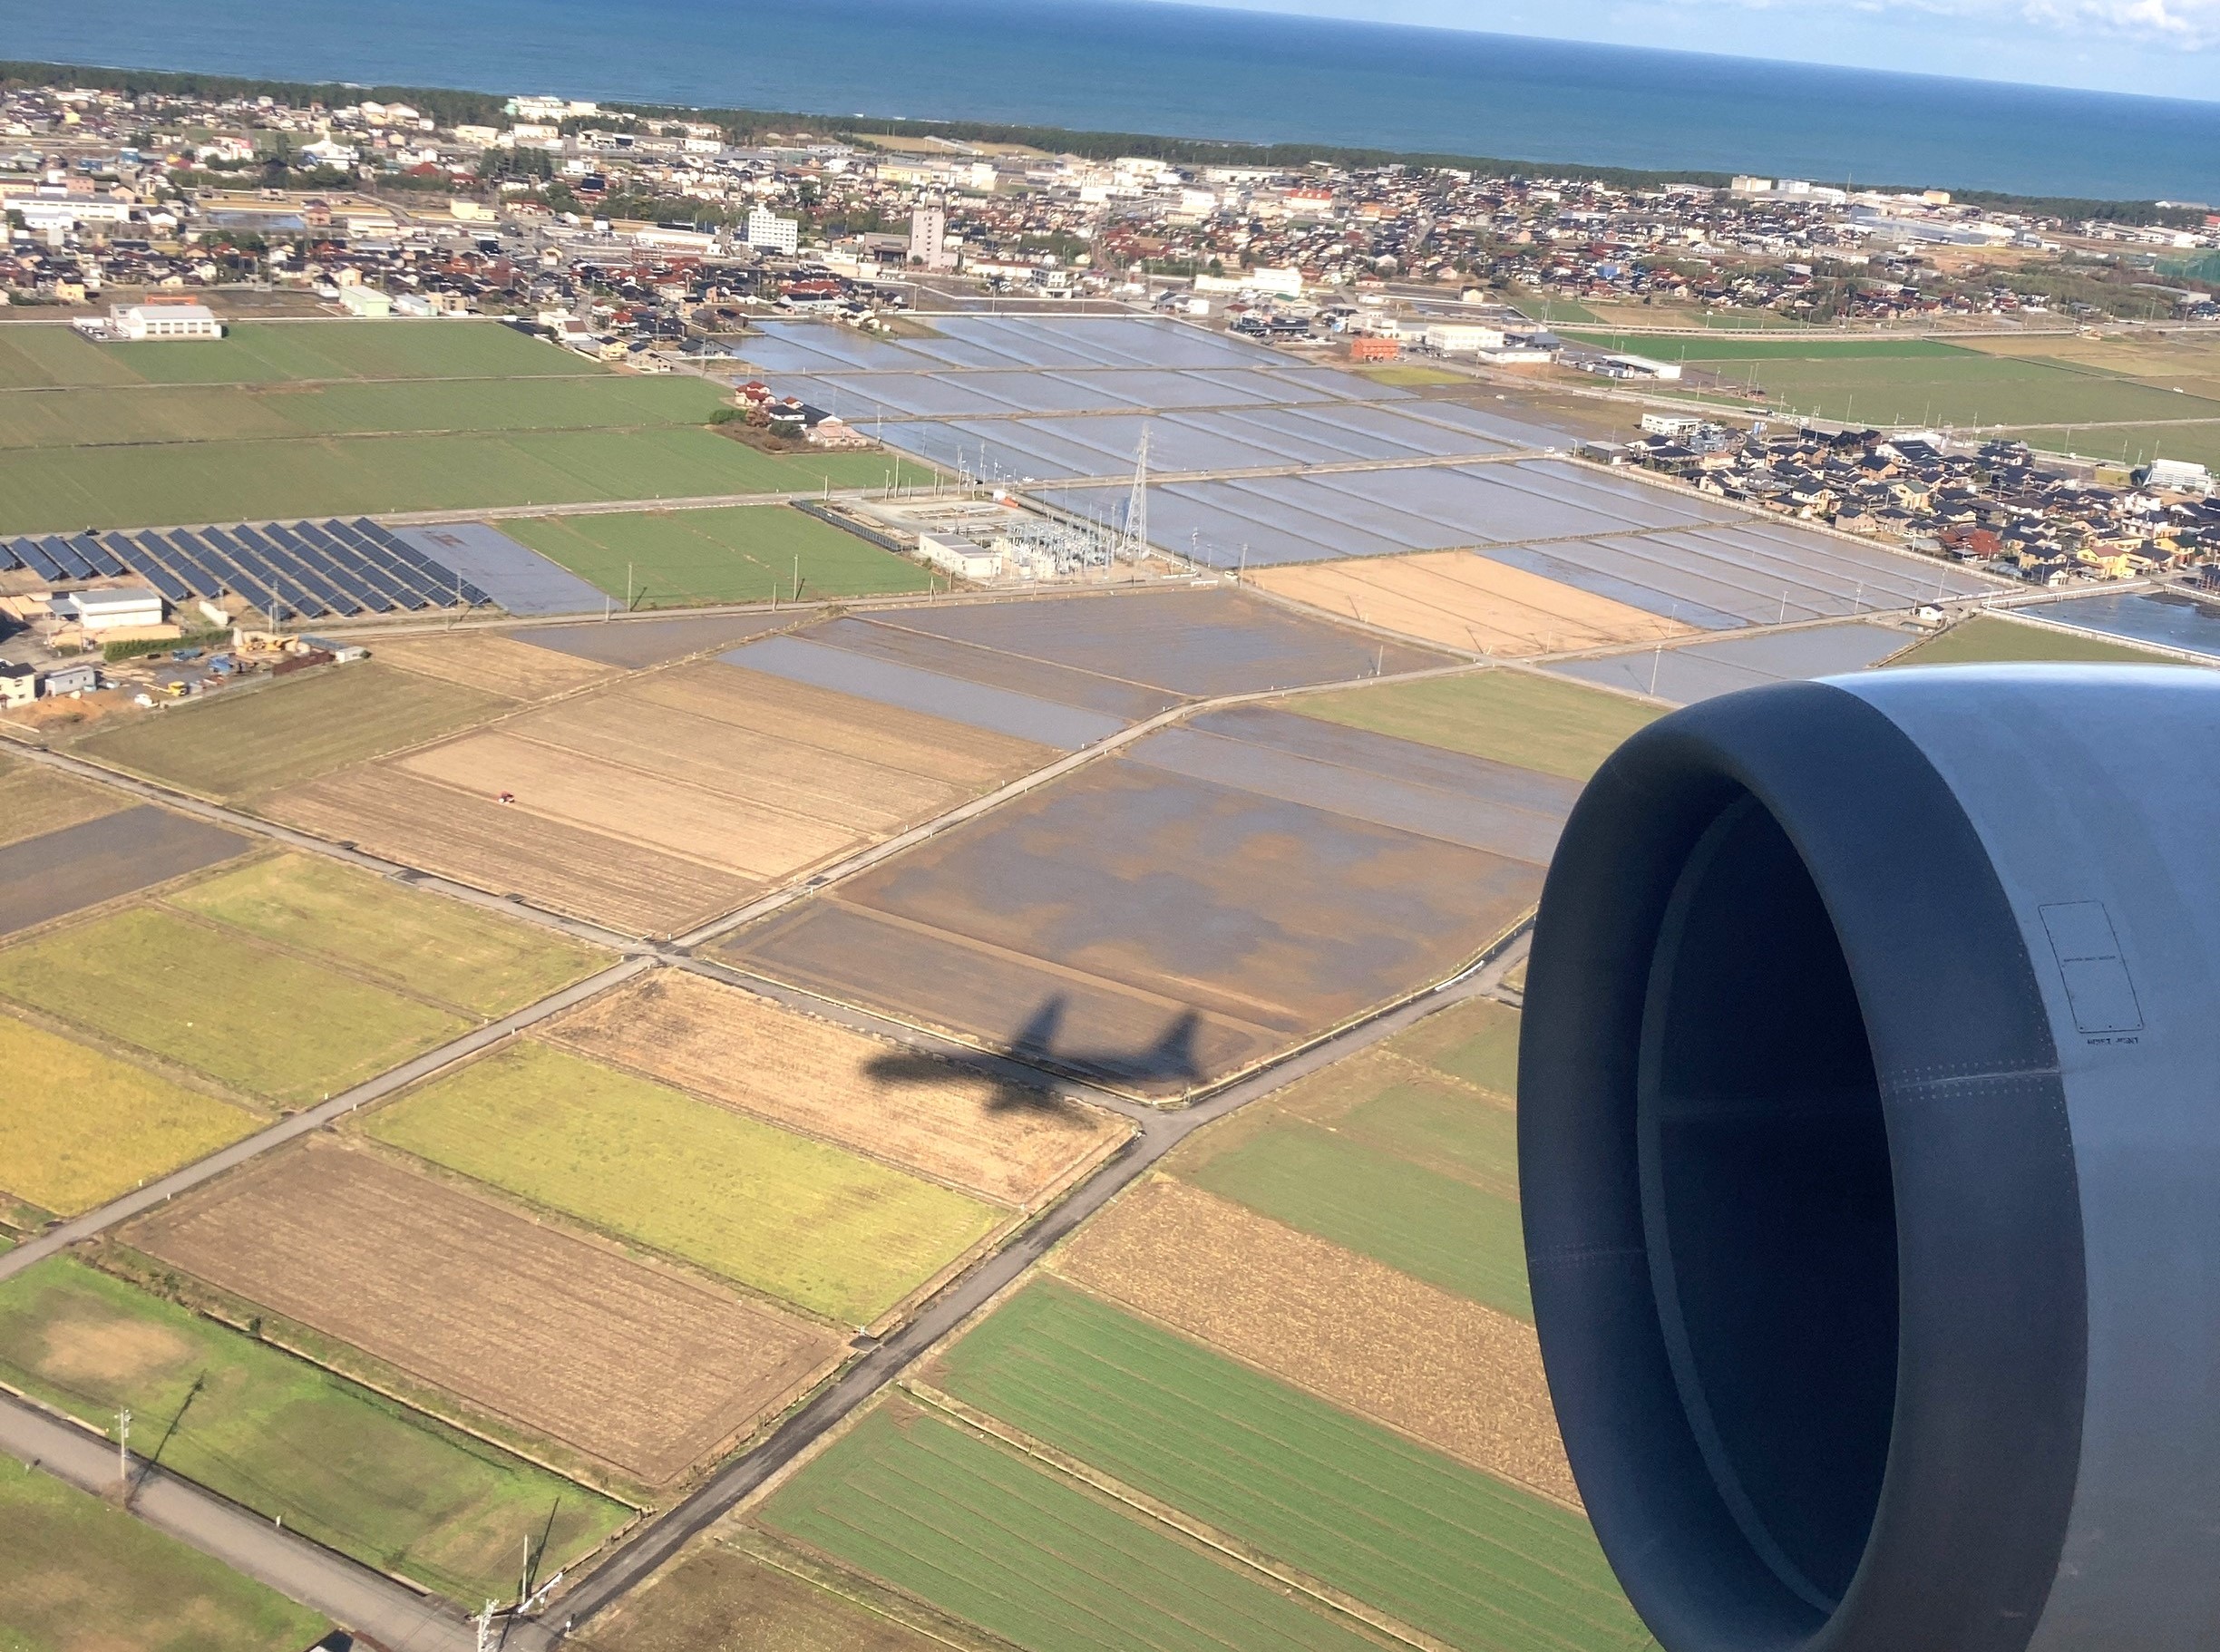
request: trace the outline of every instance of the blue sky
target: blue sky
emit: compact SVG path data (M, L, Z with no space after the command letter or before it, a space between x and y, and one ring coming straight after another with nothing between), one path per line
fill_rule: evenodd
M2210 100L2220 93L2220 0L1207 0L1246 9L1712 52L1730 54Z

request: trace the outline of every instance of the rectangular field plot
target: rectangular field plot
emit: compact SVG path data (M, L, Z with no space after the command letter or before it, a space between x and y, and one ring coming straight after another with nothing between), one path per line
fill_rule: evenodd
M341 863L297 855L287 855L258 861L173 892L167 904L375 977L386 985L492 1020L542 998L611 961L609 954L455 901L406 888Z
M1020 1647L1083 1652L1356 1652L1381 1644L1356 1630L1350 1620L1298 1601L1254 1573L1236 1568L977 1435L896 1401L881 1405L776 1492L762 1509L764 1522Z
M374 660L252 688L230 690L205 701L94 732L75 748L86 757L225 802L245 799L484 720L514 704L493 694L385 666Z
M1177 1093L1447 973L1497 937L1536 896L1540 864L1360 818L1374 810L1346 795L1309 804L1120 758L1086 769L842 883L837 899L822 899L740 932L725 949L743 967L937 1025L1032 1059L1151 1093ZM1456 796L1405 784L1399 796L1437 811ZM1329 764L1344 793L1364 791L1359 775ZM1509 811L1529 840L1546 830L1540 817Z
M1052 749L939 717L721 664L704 663L574 697L387 764L346 772L270 800L273 815L415 866L636 932L673 933L738 904L749 895L937 813L1053 759Z
M238 856L252 846L242 835L151 805L141 805L105 814L0 847L0 934L27 928Z
M2125 594L2103 594L2072 598L2029 610L2031 614L2055 623L2076 627L2107 639L2130 644L2143 642L2200 655L2220 664L2220 607L2174 590L2153 590Z
M1353 680L1378 675L1395 675L1452 663L1452 657L1420 646L1401 646L1231 589L1212 589L1064 598L1019 603L959 604L911 608L874 617L874 623L1074 671L1140 684L1180 696L1206 697Z
M590 1628L566 1637L587 1652L949 1652L950 1641L881 1614L881 1610L767 1563L713 1538L665 1567L594 1617Z
M607 682L620 675L620 668L526 642L511 636L475 632L462 636L431 638L396 637L379 641L376 658L385 666L526 703L551 699Z
M1518 1011L1487 999L1475 998L1436 1013L1394 1040L1390 1048L1398 1055L1444 1073L1508 1101L1516 1098L1520 1015Z
M1141 721L1179 704L1180 694L1047 660L1029 658L998 648L950 640L909 627L910 610L896 610L866 617L848 617L805 628L795 637L851 657L896 666L942 678L951 678L1123 721Z
M1339 616L1461 650L1513 656L1681 636L1690 627L1631 606L1463 550L1329 562L1299 563L1261 569L1250 580L1267 591Z
M772 617L735 615L613 621L531 628L511 634L522 645L622 669L638 669L667 663L688 656L723 650L781 627Z
M1660 714L1659 711L1616 695L1522 671L1495 670L1301 698L1290 706L1307 716L1582 782L1627 738Z
M0 994L246 1092L290 1107L315 1103L460 1035L472 1024L460 1015L375 986L334 968L257 942L243 933L151 908L126 909L0 950Z
M1915 637L1883 626L1853 623L1555 663L1548 668L1556 674L1681 705L1748 687L1851 673L1868 668L1914 643Z
M112 1505L39 1472L25 1472L11 1463L0 1476L0 1528L9 1534L0 1550L0 1619L12 1646L27 1649L98 1647L102 1652L301 1652L328 1628L326 1620Z
M1891 664L1901 666L1999 662L2103 662L2148 665L2165 663L2166 657L2121 641L2019 622L1988 614L1976 614L1907 651Z
M483 1599L513 1588L523 1543L548 1532L545 1567L550 1571L588 1553L626 1518L623 1508L496 1448L459 1433L307 1363L66 1258L54 1257L0 1284L0 1375L37 1399L100 1427L124 1405L134 1413L134 1441L162 1442L162 1466L364 1563L408 1577L455 1599Z
M0 1074L5 1074L6 1105L0 1108L0 1190L59 1216L77 1215L251 1132L265 1122L257 1115L6 1015L0 1014Z
M669 1254L839 1323L862 1326L887 1311L1003 1225L1004 1213L979 1200L609 1067L531 1042L515 1044L437 1080L372 1115L365 1127L380 1141Z
M1290 1384L1388 1426L1460 1461L1571 1505L1579 1499L1562 1450L1536 1340L1532 1326L1175 1181L1157 1178L1132 1190L1086 1226L1053 1264L1058 1274Z
M0 845L11 844L115 812L129 802L121 792L0 753Z
M926 590L926 569L792 507L767 505L677 511L593 514L515 520L502 523L502 530L633 608L796 598L797 571L803 599Z
M413 321L365 320L311 324L232 322L220 341L96 344L61 327L14 329L0 348L0 385L10 387L69 387L110 384L242 384L305 381L607 376L606 368L506 326L488 323L426 328Z
M651 1488L667 1484L720 1445L750 1431L840 1355L835 1335L645 1264L374 1155L309 1141L132 1226L127 1241L166 1263L344 1343L535 1434L551 1438Z
M1042 1093L1027 1096L949 1064L914 1054L682 970L660 970L565 1015L546 1035L584 1054L620 1064L761 1118L817 1135L988 1199L1031 1209L1125 1138L1126 1130L1115 1121Z
M1039 1280L1018 1294L943 1356L941 1385L957 1397L1133 1487L1452 1645L1597 1648L1638 1647L1647 1641L1582 1516L1457 1463L1065 1286Z

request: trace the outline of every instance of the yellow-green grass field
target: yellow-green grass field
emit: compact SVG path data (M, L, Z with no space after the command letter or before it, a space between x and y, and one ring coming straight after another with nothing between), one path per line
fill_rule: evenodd
M332 321L297 323L246 321L229 324L223 340L95 344L63 326L14 326L0 336L0 389L161 384L250 384L304 381L611 376L604 367L560 347L494 323L427 324L418 321Z
M2168 656L2100 638L2073 634L1987 615L1975 615L1915 646L1891 662L1892 666L2007 662L2088 662L2149 665L2174 663Z
M1031 1652L1354 1652L1380 1646L1347 1619L1287 1593L1255 1573L1178 1540L1166 1528L1092 1495L1045 1466L898 1399L881 1404L776 1492L761 1511L765 1524Z
M615 513L502 520L501 530L638 608L694 604L794 599L797 571L803 596L810 598L926 590L930 580L925 569L797 510L781 506L745 506L667 512Z
M522 1041L433 1082L371 1115L365 1127L377 1139L463 1174L641 1243L844 1325L867 1325L1002 1225L1008 1212L861 1157L537 1043Z
M384 666L375 659L238 689L97 729L76 744L77 754L220 802L236 802L302 782L339 767L449 734L511 708L516 703L478 689Z
M0 753L0 846L112 813L131 801L99 785L39 767Z
M0 1013L0 1079L6 1099L0 1108L0 1190L55 1215L74 1216L252 1132L264 1120L239 1107L191 1090L9 1015Z
M0 1375L33 1396L98 1427L111 1426L119 1407L133 1412L131 1445L163 1466L363 1562L412 1578L465 1604L512 1594L523 1544L548 1532L547 1571L584 1555L627 1518L620 1505L305 1362L62 1256L0 1283Z
M1454 1461L1052 1278L1034 1280L953 1346L941 1361L938 1385L957 1398L1134 1489L1456 1647L1581 1649L1632 1648L1648 1641L1582 1516Z
M326 1620L128 1514L112 1503L4 1459L0 1462L0 1647L15 1652L298 1652L328 1630Z
M949 1640L911 1627L835 1590L739 1550L722 1532L673 1564L665 1567L568 1639L585 1652L949 1652ZM902 1603L908 1613L920 1616L919 1608Z
M1352 371L1374 382L1396 387L1419 387L1474 384L1472 376L1421 364L1393 363L1353 365Z
M1517 1094L1517 1054L1521 1016L1519 1012L1494 1000L1475 998L1431 1015L1392 1041L1389 1047L1397 1053L1507 1099Z
M2201 419L2212 422L2131 424L2012 426L1992 430L1984 425L1984 433L2022 441L2037 451L2138 466L2160 457L2220 467L2220 400L2191 403Z
M764 454L703 425L476 433L330 436L279 441L227 441L131 447L84 447L0 452L0 533L34 533L251 520L814 491L879 483L883 470L874 454L780 455Z
M466 1018L256 939L244 931L199 921L156 907L139 907L60 929L0 951L0 995L278 1104L300 1106L349 1088L470 1029Z
M1662 713L1620 696L1521 671L1495 670L1359 689L1291 700L1287 707L1303 714L1573 779L1585 781L1621 743Z
M599 949L463 903L417 890L343 864L303 855L285 855L255 862L169 893L165 903L369 975L394 987L490 1020L545 997L613 960Z
M2157 384L2069 360L2001 355L1928 339L1885 337L1699 338L1573 333L1581 342L1660 360L1685 362L1733 385L1762 387L1774 405L1803 413L1874 425L2130 423L2157 424L2182 419L2220 418L2220 384ZM2092 434L2081 452L2117 452L2118 432L2108 449Z

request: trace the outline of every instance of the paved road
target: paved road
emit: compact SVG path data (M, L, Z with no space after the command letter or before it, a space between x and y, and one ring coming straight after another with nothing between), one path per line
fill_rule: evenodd
M0 1279L6 1279L70 1245L97 1234L297 1137L316 1131L339 1117L484 1048L657 965L653 957L634 957L623 960L536 1004L479 1028L360 1085L283 1119L265 1130L97 1209L55 1227L0 1256Z
M474 1652L475 1633L452 1608L292 1533L282 1531L263 1518L132 1457L137 1486L129 1507L140 1519L394 1652ZM113 1445L23 1402L0 1394L0 1451L95 1495L114 1495L120 1465ZM532 1652L543 1640L520 1635L512 1643L522 1652Z

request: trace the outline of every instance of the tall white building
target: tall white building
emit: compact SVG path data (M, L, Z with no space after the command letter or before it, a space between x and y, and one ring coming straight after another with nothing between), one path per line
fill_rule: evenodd
M780 218L763 206L755 206L748 213L745 228L746 243L752 248L774 250L791 256L798 250L799 219Z
M931 270L948 270L955 267L956 259L945 238L946 220L944 207L938 202L921 202L912 209L908 254L909 263Z

